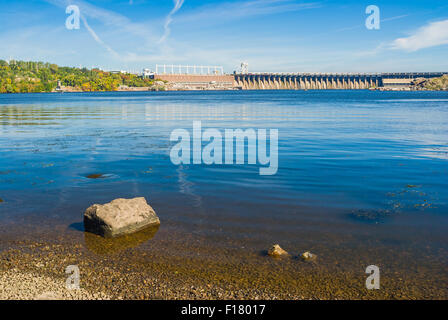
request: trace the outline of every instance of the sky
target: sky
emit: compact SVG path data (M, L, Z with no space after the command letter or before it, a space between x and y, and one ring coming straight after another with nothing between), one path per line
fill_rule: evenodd
M240 0L96 0L0 0L0 59L28 60L49 62L64 66L98 67L107 70L140 71L144 68L155 69L156 64L208 65L223 66L226 73L239 70L241 62L247 62L251 72L383 72L448 71L448 0L347 0L343 1L329 0ZM379 10L379 29L366 28L366 21L372 12L366 13L366 8L374 4ZM70 5L79 7L79 29L67 27L67 18L73 27L74 18L73 11L65 12Z

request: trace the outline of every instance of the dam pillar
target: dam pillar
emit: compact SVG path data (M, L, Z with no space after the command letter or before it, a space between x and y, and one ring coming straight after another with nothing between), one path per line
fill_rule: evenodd
M261 86L264 91L266 88L266 76L262 75L260 76Z
M337 89L337 86L336 81L334 77L332 77L331 82L331 88L333 89Z
M244 79L244 86L246 90L250 89L250 81L249 76L245 76Z
M264 75L262 77L262 81L263 89L266 89L264 90L268 89L268 76Z
M320 90L322 85L321 78L318 76L316 76L315 79L315 85L316 83L315 89Z
M315 89L317 88L317 84L316 81L317 81L314 75L312 78L311 76L311 89Z
M272 79L271 80L272 76L270 75L268 75L267 78L267 89L271 90L272 88L273 90Z
M252 88L252 79L250 75L246 76L246 88L249 90L253 89Z
M257 88L256 76L255 75L251 75L250 77L251 81L250 83L251 89L257 89Z
M235 76L234 79L234 86L239 87L240 86L239 83L239 79L238 81L239 77L240 76Z
M237 87L242 87L240 83L240 76L236 76L234 79L234 82Z
M254 88L255 90L255 86L254 77L255 76L252 75L248 76L248 83L249 89L253 90Z
M274 77L274 81L275 89L280 89L281 87L280 80L281 82L280 75L279 77L278 75Z
M284 89L289 89L289 77L287 76L283 76L284 82L283 80L284 85Z
M303 77L300 77L299 81L300 83L300 89L306 89L306 81L304 80L307 80Z
M324 78L320 77L319 78L319 89L325 89L325 82Z
M270 89L274 88L272 86L271 75L267 75L266 78L265 82L266 84L266 89L272 90Z
M291 76L287 77L289 78L289 89L295 89L295 81L294 81L295 79Z
M282 75L281 77L280 75L281 83L281 88L283 89L287 89L287 77Z
M252 82L251 80L251 88L254 89L259 89L257 80L256 76L257 77L256 75L252 75L251 78Z

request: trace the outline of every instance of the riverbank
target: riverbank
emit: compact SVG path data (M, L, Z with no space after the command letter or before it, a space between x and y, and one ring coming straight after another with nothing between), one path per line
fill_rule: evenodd
M289 245L284 248L290 252L290 256L277 259L269 256L252 241L229 244L224 248L214 239L185 233L170 225L157 231L156 237L148 240L146 235L138 234L134 237L125 239L118 247L99 237L58 224L50 228L23 227L19 237L17 227L9 227L9 231L4 230L0 239L2 250L0 254L0 279L3 279L0 299L36 299L41 298L78 299L448 299L447 285L447 274L442 272L438 274L436 270L444 271L444 263L429 251L425 257L416 251L396 251L382 247L368 248L361 245L356 249L342 246L327 247L316 245L311 249L319 255L316 262L305 262L298 258L299 251ZM365 285L365 267L374 260L382 269L380 290L366 290ZM65 269L68 265L77 265L80 270L81 290L69 291L65 288L66 277Z

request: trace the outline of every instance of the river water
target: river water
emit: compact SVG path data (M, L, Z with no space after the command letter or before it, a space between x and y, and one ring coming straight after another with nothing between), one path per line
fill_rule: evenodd
M36 227L49 221L82 231L82 212L93 203L105 203L120 197L126 198L144 196L157 212L163 223L188 234L199 234L211 246L228 248L243 243L254 249L266 248L274 242L295 250L331 248L337 247L371 249L420 252L429 252L445 266L448 239L448 92L310 91L240 91L212 92L85 93L0 95L0 199L0 223L17 225L29 223ZM274 175L259 175L260 164L226 164L216 165L192 164L174 165L170 159L170 150L176 143L170 141L171 131L182 128L192 133L193 121L201 121L203 130L213 127L223 133L225 129L278 129L278 172ZM447 268L433 270L446 274Z

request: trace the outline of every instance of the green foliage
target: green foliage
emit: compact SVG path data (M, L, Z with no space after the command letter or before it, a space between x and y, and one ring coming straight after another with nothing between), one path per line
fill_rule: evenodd
M55 64L51 64L42 62L20 61L13 61L7 62L0 59L0 93L18 93L41 92L50 92L56 89L60 80L61 86L70 87L74 90L91 91L116 91L121 85L131 87L148 87L153 84L153 80L141 78L133 74L104 72L98 69L89 70L84 68L61 67Z
M424 86L426 89L433 90L448 90L448 75L444 74L442 77L431 79L424 84Z

